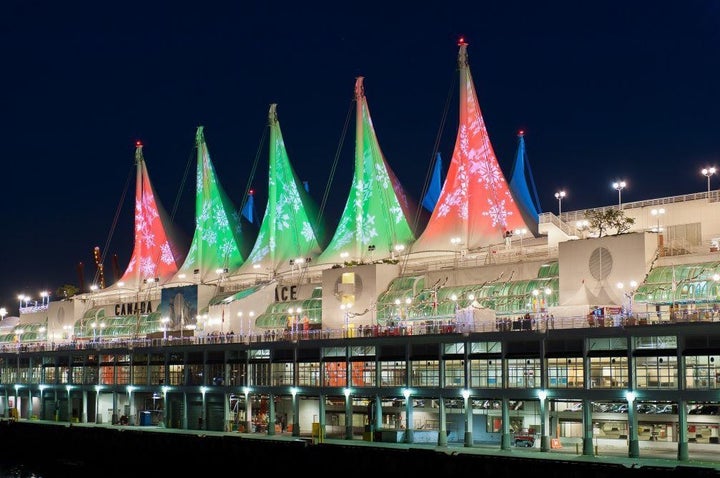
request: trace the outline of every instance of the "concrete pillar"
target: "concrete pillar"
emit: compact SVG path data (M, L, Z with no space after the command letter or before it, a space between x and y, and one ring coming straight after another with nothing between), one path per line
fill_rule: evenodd
M510 432L510 423L509 405L508 398L503 397L501 402L502 424L501 449L506 450L511 450L511 444L512 438Z
M590 456L594 456L593 441L593 434L592 411L592 404L590 400L584 398L582 407L583 423L583 455Z
M445 401L444 397L439 397L438 401L439 403L439 409L438 413L439 423L438 442L438 446L447 446L447 421L445 405Z

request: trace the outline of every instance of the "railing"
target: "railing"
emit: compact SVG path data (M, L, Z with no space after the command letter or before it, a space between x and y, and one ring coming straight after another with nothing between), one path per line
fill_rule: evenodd
M109 338L99 337L95 340L71 340L60 342L41 341L9 343L0 345L0 353L8 353L72 350L98 350L102 349L154 347L186 345L199 346L214 344L245 344L305 340L366 338L479 333L486 332L511 332L550 333L554 330L569 329L614 327L619 328L638 326L683 323L720 322L720 313L708 316L699 314L675 321L661 320L654 311L624 316L620 315L606 316L580 316L556 318L548 316L527 320L522 317L498 317L495 321L487 320L470 324L453 321L453 316L439 317L433 320L415 319L393 326L370 325L349 329L322 329L293 331L282 329L268 330L261 333L239 334L232 332L220 333L216 335L201 335L188 337L146 338Z

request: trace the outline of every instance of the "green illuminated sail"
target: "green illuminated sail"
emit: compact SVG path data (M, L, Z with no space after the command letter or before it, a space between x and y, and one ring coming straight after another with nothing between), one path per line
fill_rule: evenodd
M341 263L351 261L363 262L393 257L397 246L407 247L416 239L407 219L410 215L406 197L402 187L384 157L374 130L363 86L363 77L358 77L355 84L356 118L355 168L350 193L344 210L333 238L318 259L319 263Z
M240 216L218 181L205 140L202 125L196 131L197 160L196 195L196 226L192 242L184 263L171 282L178 283L205 283L217 280L223 275L238 269L244 263L242 233Z
M313 260L320 254L319 238L319 230L314 220L317 216L317 209L308 193L302 185L290 163L277 116L276 104L271 104L269 112L270 143L269 148L269 175L268 202L255 244L246 262L239 272L244 273L262 274L270 277L279 272L290 269L301 261Z

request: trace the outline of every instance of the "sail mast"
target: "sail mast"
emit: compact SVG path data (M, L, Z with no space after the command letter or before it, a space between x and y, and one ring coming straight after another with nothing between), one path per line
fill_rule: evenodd
M277 112L277 103L272 103L268 113L268 122L270 130L269 178L268 185L268 193L267 216L269 231L269 237L273 239L277 237L277 181L278 175L277 166L277 142L279 138L279 132ZM273 264L273 271L277 269L277 247L270 247L270 263Z
M355 200L357 207L357 213L355 223L355 237L358 238L355 242L355 256L356 260L361 261L364 252L362 249L363 241L359 239L364 237L363 230L364 214L361 209L363 202L363 194L364 188L362 171L364 171L364 149L363 145L364 139L363 129L364 125L363 117L364 99L364 90L363 81L364 77L360 76L356 78L355 90L356 110L356 128L355 151L355 164L354 169L358 183L355 189Z

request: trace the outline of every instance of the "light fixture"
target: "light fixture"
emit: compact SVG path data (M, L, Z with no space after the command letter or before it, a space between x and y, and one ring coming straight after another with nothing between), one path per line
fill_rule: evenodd
M565 196L566 196L566 191L562 190L555 193L555 197L558 201L558 216L561 216L562 212L562 201Z
M707 196L709 200L710 194L710 180L711 176L715 174L717 168L713 167L702 168L701 173L702 175L706 176L707 180Z
M621 195L622 191L626 186L627 185L625 181L621 180L622 181L617 181L613 183L613 188L617 190L618 192L618 209L622 210L622 202Z

